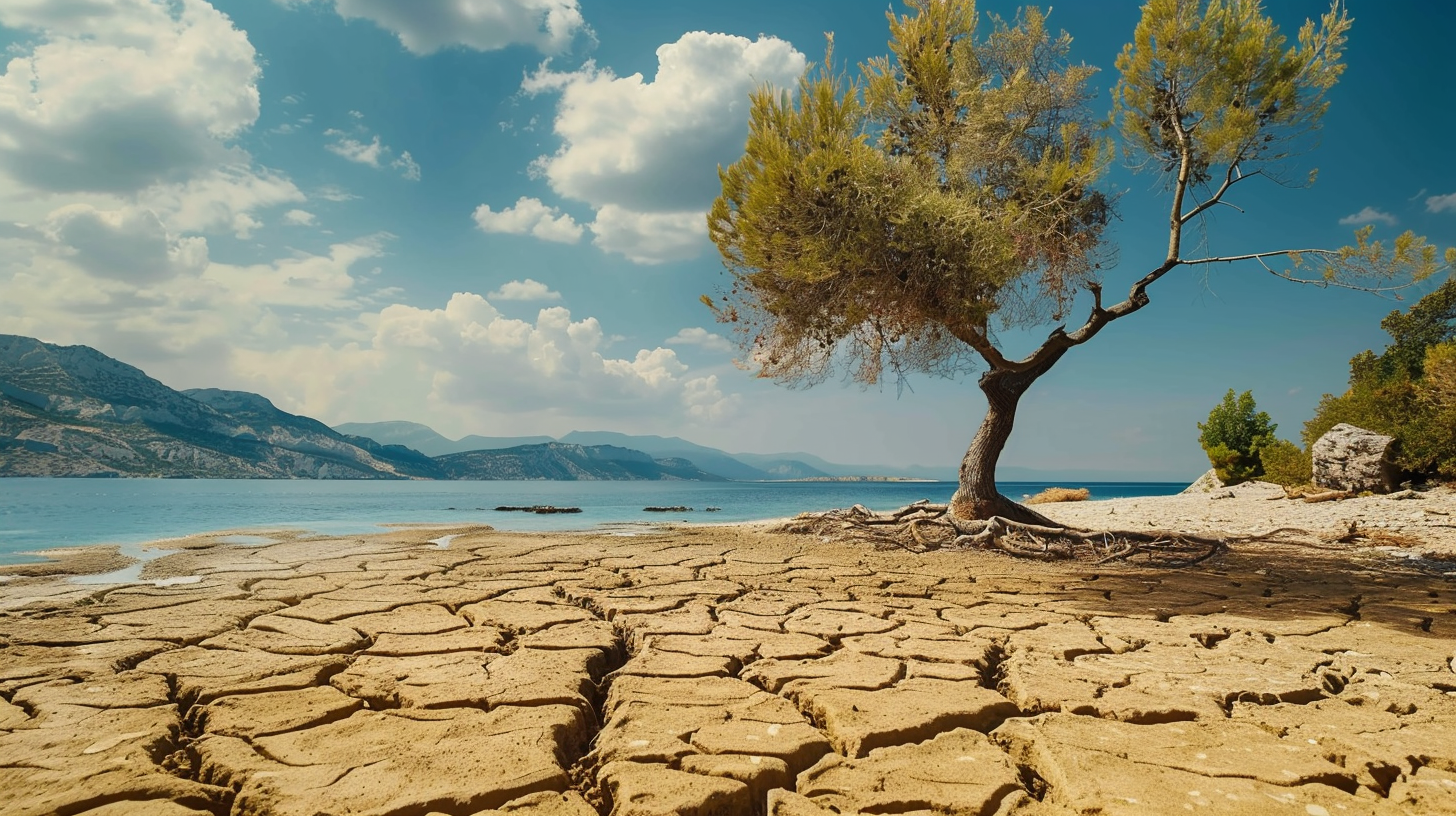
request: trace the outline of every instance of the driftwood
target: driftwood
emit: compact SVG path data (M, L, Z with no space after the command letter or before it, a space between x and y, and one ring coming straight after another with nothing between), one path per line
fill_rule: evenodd
M1302 496L1304 502L1309 503L1315 503L1336 500L1341 500L1349 498L1353 495L1347 491L1337 490L1332 490L1324 492Z
M1210 535L1161 530L1094 530L1023 523L1000 517L981 520L958 519L948 512L948 505L922 500L889 513L876 513L858 504L846 509L801 514L780 527L781 532L835 536L865 541L881 548L900 548L918 552L934 550L976 549L998 551L1017 557L1044 560L1087 560L1098 564L1144 556L1149 564L1166 567L1192 566L1227 551L1232 544L1263 541L1297 544L1318 548L1343 549L1336 545L1371 539L1370 532L1354 528L1323 537L1299 528L1280 528L1256 535Z

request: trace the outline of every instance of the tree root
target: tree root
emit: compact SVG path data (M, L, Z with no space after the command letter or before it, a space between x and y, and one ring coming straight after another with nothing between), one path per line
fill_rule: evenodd
M1192 566L1227 551L1234 544L1261 541L1334 549L1350 541L1354 531L1321 536L1298 528L1280 528L1256 535L1206 535L1160 530L1094 530L1024 523L997 516L982 520L966 520L949 515L949 506L922 500L890 513L875 513L861 505L822 512L801 514L779 528L781 532L839 537L868 542L881 549L899 548L914 552L975 549L1001 552L1015 557L1042 560L1084 560L1100 564L1143 556L1147 564L1172 568Z

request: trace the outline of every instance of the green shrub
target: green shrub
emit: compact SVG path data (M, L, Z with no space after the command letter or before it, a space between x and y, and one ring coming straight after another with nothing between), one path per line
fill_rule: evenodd
M1197 424L1200 431L1199 441L1219 479L1225 484L1235 484L1262 476L1264 468L1260 458L1261 449L1275 442L1275 427L1266 412L1257 412L1251 392L1247 391L1237 397L1231 388L1220 403L1211 411L1207 423Z
M1434 476L1456 476L1456 342L1445 341L1427 348L1416 373L1403 366L1380 366L1381 358L1366 350L1350 361L1350 390L1337 397L1327 392L1301 435L1309 447L1335 425L1345 423L1395 437L1397 443L1395 463L1410 473Z
M1260 449L1259 455L1264 471L1264 480L1288 487L1294 487L1310 483L1312 476L1311 454L1288 440L1277 439L1270 444Z

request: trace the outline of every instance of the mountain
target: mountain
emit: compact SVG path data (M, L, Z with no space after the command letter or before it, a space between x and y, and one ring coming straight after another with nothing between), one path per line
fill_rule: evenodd
M560 438L559 442L580 445L606 445L630 448L642 451L654 457L687 459L703 470L730 480L743 481L758 481L784 478L747 464L718 449L699 445L677 437L664 437L652 435L632 435L602 431L574 431Z
M503 437L467 436L459 440L452 440L422 424L404 421L389 421L368 423L344 423L336 426L332 429L344 434L366 437L380 443L406 446L432 457L468 451L499 449L555 442L554 438L547 436Z
M391 449L368 440L353 441L315 421L280 411L264 398L253 394L207 390L190 395L175 391L135 368L85 346L59 346L20 336L0 335L0 476L154 476L228 478L433 478L440 472L433 462L409 451Z
M544 479L567 480L677 480L724 481L722 477L700 470L690 461L673 458L655 459L642 451L607 445L588 446L551 442L542 444L518 446L502 450L480 450L444 455L435 460L447 477L453 479L500 480Z

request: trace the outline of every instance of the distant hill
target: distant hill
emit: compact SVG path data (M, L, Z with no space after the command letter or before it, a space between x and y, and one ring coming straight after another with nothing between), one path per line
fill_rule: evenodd
M414 452L394 449L366 440L356 442L311 419L282 412L264 398L254 394L209 390L190 395L175 391L137 369L85 346L59 346L20 336L0 335L0 476L148 476L238 478L436 478L440 473L432 461Z
M655 459L642 451L606 445L588 446L553 442L494 450L481 450L444 455L435 460L449 479L505 480L542 479L559 480L677 480L724 481L723 477L698 469L691 461L671 458Z
M388 421L368 423L344 423L333 427L335 431L345 434L363 436L384 444L404 445L432 457L468 451L502 449L525 445L542 444L557 441L551 436L491 437L472 435L454 441L419 423L403 421Z
M586 445L608 445L638 449L654 457L687 459L700 468L729 480L746 481L758 481L779 478L764 470L748 465L720 450L696 444L680 438L649 435L632 435L602 431L572 431L559 439L564 443Z

